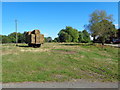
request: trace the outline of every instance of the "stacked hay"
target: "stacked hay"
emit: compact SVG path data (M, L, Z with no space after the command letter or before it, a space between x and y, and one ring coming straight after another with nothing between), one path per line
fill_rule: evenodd
M30 37L31 43L34 44L35 42L35 34L31 34Z
M40 34L40 31L38 30L34 30L33 29L32 34Z
M40 34L36 34L35 40L36 42L36 44L40 44Z
M26 37L26 39L27 43L32 44L43 44L44 42L44 35L39 33L41 32L38 30L35 30L27 32Z
M32 31L30 31L26 33L29 35L31 35Z
M31 42L31 38L30 40L31 36L31 31L30 31L26 33L26 41L27 43Z
M44 35L42 34L40 34L40 41L43 45L44 41Z
M40 44L40 31L38 30L33 30L32 32L35 36L34 41L35 39L35 44Z

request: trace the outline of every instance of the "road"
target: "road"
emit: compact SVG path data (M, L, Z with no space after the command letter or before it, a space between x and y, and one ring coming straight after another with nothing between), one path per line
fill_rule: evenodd
M118 82L100 82L96 81L98 82L93 82L82 80L77 80L79 81L75 81L63 82L29 82L15 83L5 83L1 86L4 88L118 88Z

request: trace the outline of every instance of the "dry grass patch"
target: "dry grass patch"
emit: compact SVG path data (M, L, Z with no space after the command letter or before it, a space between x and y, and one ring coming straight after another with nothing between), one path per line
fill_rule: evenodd
M19 50L22 52L47 52L51 50L48 49L28 49L26 50L24 49Z

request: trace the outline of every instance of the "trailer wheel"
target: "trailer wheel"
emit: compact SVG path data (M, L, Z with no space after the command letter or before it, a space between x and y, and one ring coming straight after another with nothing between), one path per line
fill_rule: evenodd
M37 47L40 47L41 45L42 44L37 44Z
M29 48L30 47L34 46L32 44L28 44Z

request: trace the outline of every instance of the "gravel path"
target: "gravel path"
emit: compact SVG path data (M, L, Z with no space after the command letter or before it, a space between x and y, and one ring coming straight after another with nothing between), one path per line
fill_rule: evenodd
M64 82L29 82L15 83L6 83L2 84L2 87L5 88L118 88L118 82L89 82L84 80L80 80L78 81Z

